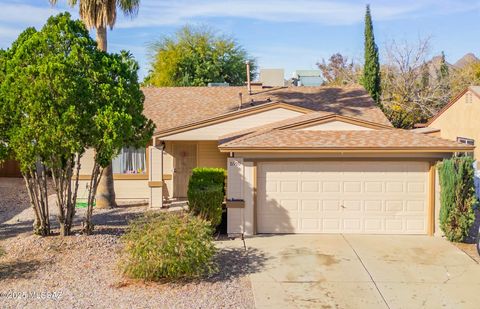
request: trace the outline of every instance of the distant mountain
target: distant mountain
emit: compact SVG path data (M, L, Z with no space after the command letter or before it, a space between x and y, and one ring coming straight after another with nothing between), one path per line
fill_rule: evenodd
M470 63L480 61L480 59L476 57L473 53L467 53L453 64L446 62L447 66L448 66L449 70L461 69L463 68ZM442 58L441 54L433 57L430 61L426 62L428 66L429 70L431 76L436 76L437 73L440 68Z
M476 57L473 53L468 53L458 60L452 65L456 68L460 68L460 69L471 63L480 61L480 59Z

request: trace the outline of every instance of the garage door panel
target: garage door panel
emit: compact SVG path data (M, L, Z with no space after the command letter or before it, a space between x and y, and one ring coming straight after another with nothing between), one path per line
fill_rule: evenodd
M343 204L343 213L348 214L353 212L355 216L357 213L363 211L363 202L360 200L344 200L342 206Z
M364 184L364 192L367 193L383 193L384 191L384 184L383 182L373 181L365 181Z
M383 212L383 201L381 200L365 200L364 203L364 211L367 213Z
M340 193L341 191L341 186L340 182L336 181L324 181L322 184L322 192L331 193Z
M281 182L280 183L280 189L282 193L298 192L298 182L296 181L283 181Z
M415 212L424 214L426 207L425 202L426 201L418 199L420 200L408 200L406 203L406 211L410 213L414 213Z
M385 192L388 193L402 193L405 191L404 188L404 182L394 181L386 181L385 184L385 188L386 188Z
M425 183L415 182L409 182L407 186L408 189L407 190L408 193L422 193L426 192Z
M361 193L362 191L362 182L360 181L345 181L343 184L343 192L348 193Z
M300 188L301 186L301 192L317 192L315 193L321 192L321 184L317 181L301 181L300 184L301 182Z
M406 234L422 234L426 232L427 209L428 163L424 162L274 162L259 164L257 222L258 232L263 233L383 233Z
M300 210L305 213L312 212L313 212L316 214L318 214L321 210L321 208L320 201L317 199L313 200L302 200L301 203L301 208Z

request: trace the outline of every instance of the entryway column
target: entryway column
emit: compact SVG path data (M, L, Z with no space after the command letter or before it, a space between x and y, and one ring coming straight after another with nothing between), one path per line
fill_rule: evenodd
M148 184L150 189L150 193L149 204L151 208L159 208L163 206L163 150L163 146L150 146L148 150L149 150L149 180Z

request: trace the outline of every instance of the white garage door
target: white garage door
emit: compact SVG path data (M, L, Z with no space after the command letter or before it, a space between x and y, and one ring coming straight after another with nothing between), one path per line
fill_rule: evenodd
M257 225L258 233L336 233L427 234L427 222L428 162L384 162L358 161L346 162L318 161L316 162L291 162L259 163L258 168L258 192Z

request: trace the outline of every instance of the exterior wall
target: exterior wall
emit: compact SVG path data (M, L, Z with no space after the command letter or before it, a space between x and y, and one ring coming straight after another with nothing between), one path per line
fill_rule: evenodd
M115 179L114 184L116 196L117 201L135 201L148 202L150 194L150 189L148 185L148 180L123 180ZM88 192L87 187L89 183L89 180L79 180L78 200L86 200Z
M218 141L191 141L197 145L197 167L217 167L226 169L227 165L227 161L228 153L221 153L218 149ZM173 151L176 141L165 141L165 146L163 160L163 164L164 184L163 191L164 197L169 199L173 197L174 188L173 177L175 177L174 172L174 162Z
M228 153L221 153L218 149L218 141L201 141L197 143L197 167L214 167L227 169L227 161Z
M372 129L365 127L341 121L332 121L326 123L315 125L314 126L301 128L300 130L312 130L316 131L327 130L336 130L340 131L347 130L372 130Z
M480 114L480 99L475 94L468 90L467 92L430 124L429 127L440 129L440 136L447 139L454 140L458 137L462 137L474 139L476 148L474 151L474 156L476 160L480 159L480 133L480 126L479 122ZM467 103L466 97L468 93L471 97L471 103Z
M148 174L142 179L119 179L114 175L114 186L117 200L122 201L149 201L150 189L148 185ZM88 192L87 187L89 183L89 177L93 167L94 161L94 150L88 149L80 160L80 175L81 179L79 183L78 197L80 200L87 199ZM126 178L130 175L121 175Z
M258 113L227 121L184 132L162 137L162 140L169 140L173 141L178 140L187 141L204 140L217 141L220 136L242 130L278 121L297 116L303 115L303 113L279 107L274 109Z

